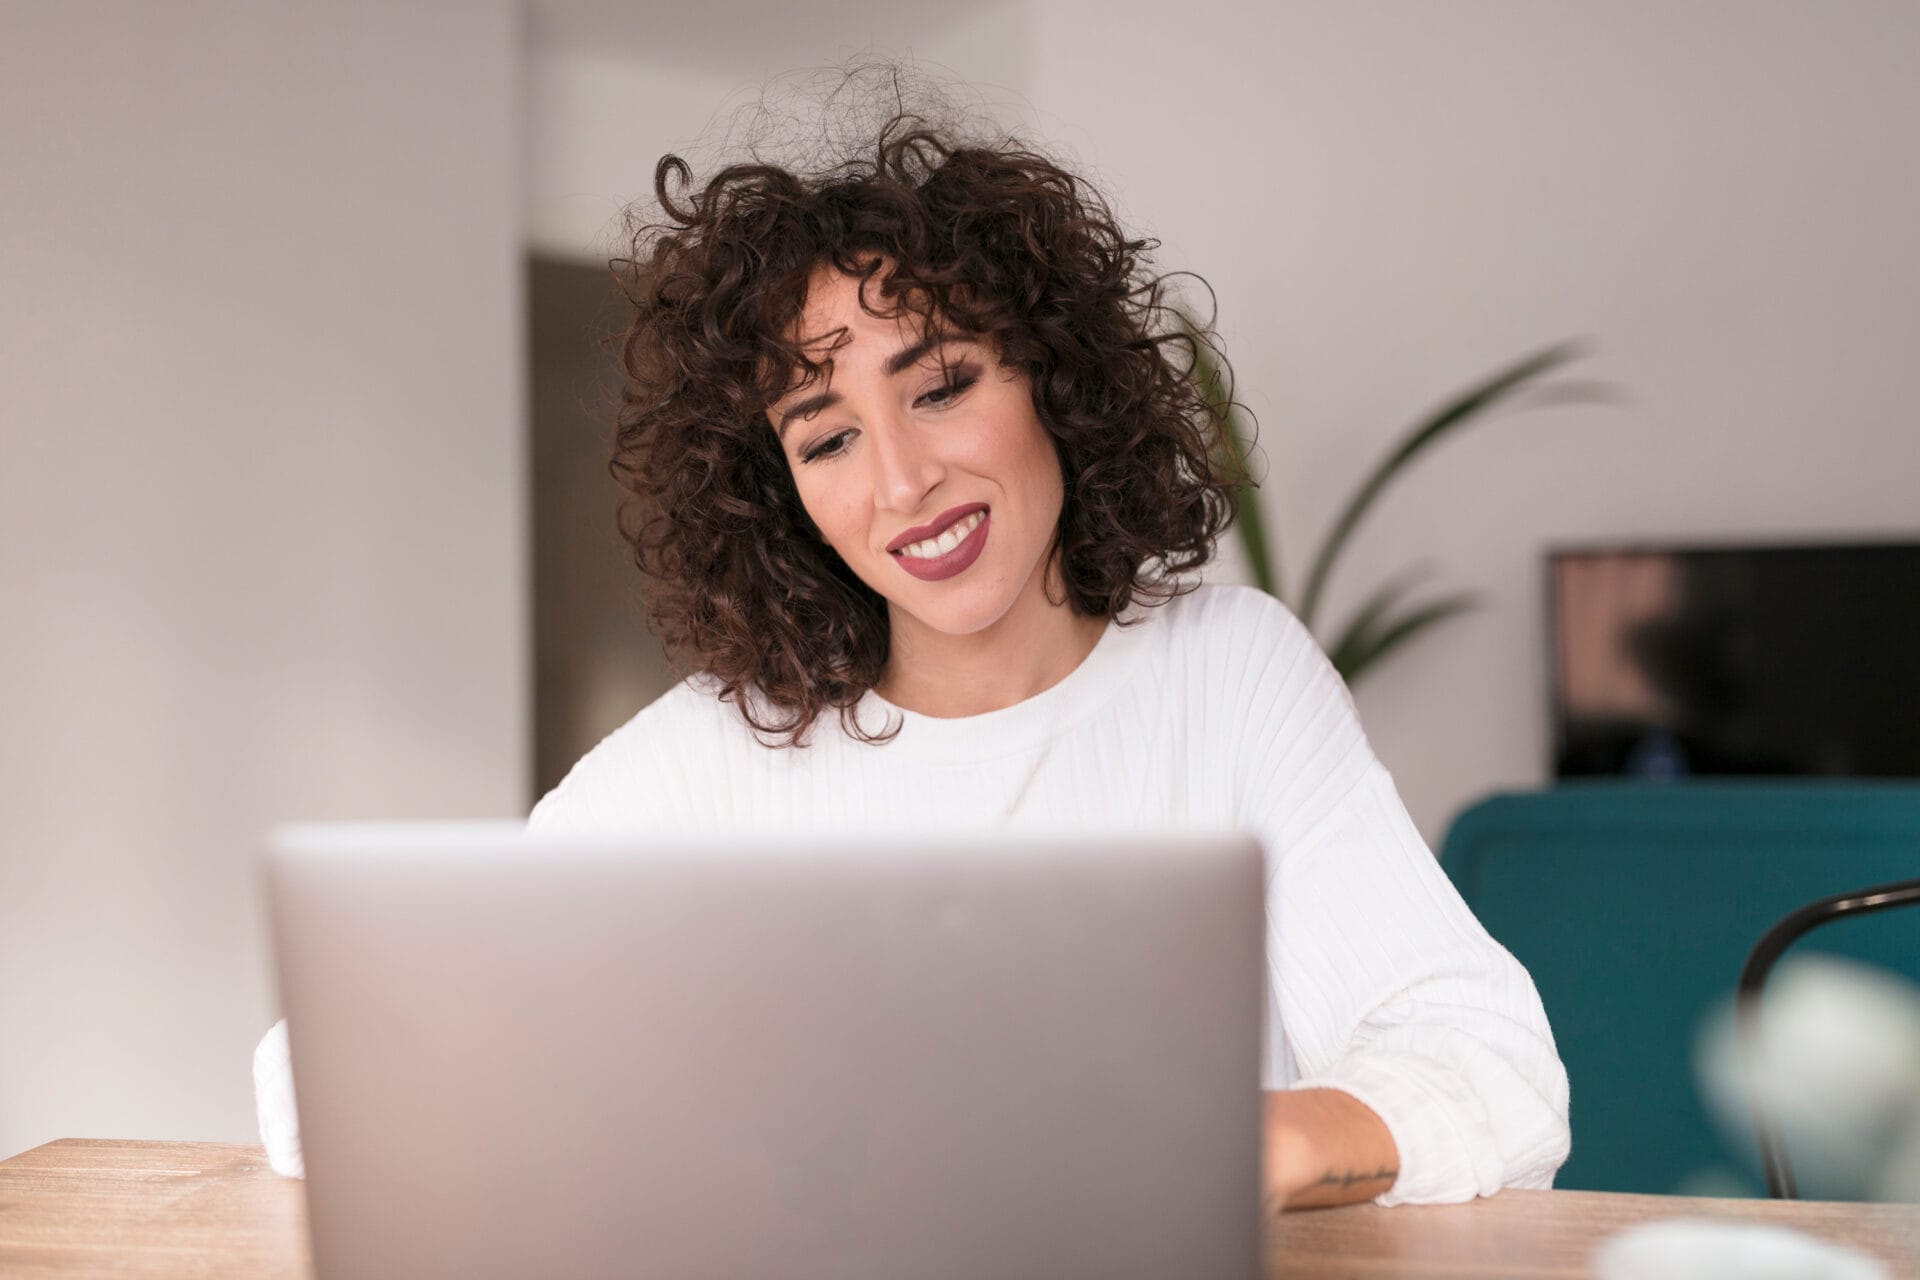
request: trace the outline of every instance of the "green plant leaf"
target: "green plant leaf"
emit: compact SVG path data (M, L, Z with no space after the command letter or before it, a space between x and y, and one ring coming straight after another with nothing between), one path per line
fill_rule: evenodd
M1332 643L1326 646L1326 652L1336 669L1345 670L1355 654L1362 653L1372 646L1374 636L1381 628L1383 619L1415 585L1432 574L1432 565L1422 562L1404 569L1376 590L1357 610Z
M1233 522L1257 587L1279 599L1281 591L1275 556L1250 469L1254 441L1243 416L1230 400L1218 361L1197 326L1184 315L1180 318L1194 344L1195 376L1202 393L1225 429L1215 440L1216 463L1232 483Z
M1569 342L1551 346L1528 356L1470 388L1417 422L1367 477L1348 500L1311 562L1298 613L1301 621L1310 627L1333 566L1360 522L1388 484L1417 456L1453 431L1475 419L1483 411L1543 375L1586 353L1583 343Z
M1239 460L1233 500L1235 522L1255 584L1265 593L1280 598L1281 589L1276 566L1272 562L1265 519L1260 506L1258 490L1248 474L1245 461L1250 455L1251 441L1245 432L1238 414L1230 411L1226 422Z
M1619 386L1599 380L1563 378L1549 383L1537 384L1525 390L1513 399L1510 407L1517 411L1571 404L1594 405L1598 404L1617 405L1628 403L1629 398Z
M1415 608L1381 629L1363 645L1347 656L1347 665L1343 667L1336 663L1336 669L1351 689L1363 674L1373 669L1390 653L1412 638L1447 619L1476 608L1479 602L1473 593L1459 593Z

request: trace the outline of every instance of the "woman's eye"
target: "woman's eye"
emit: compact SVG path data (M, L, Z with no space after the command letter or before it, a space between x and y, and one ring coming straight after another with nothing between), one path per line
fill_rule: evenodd
M823 439L807 450L802 456L803 463L810 463L818 459L832 456L840 452L844 446L844 442L850 433L843 431Z
M977 380L977 375L969 372L958 373L950 382L921 395L919 403L938 408L951 403L967 391Z

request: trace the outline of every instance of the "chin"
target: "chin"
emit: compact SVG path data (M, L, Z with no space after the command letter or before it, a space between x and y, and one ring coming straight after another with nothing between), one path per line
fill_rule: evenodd
M1013 604L1017 593L999 584L961 589L940 584L926 584L930 591L886 596L891 608L908 614L923 626L946 635L970 635L986 630L1006 616Z

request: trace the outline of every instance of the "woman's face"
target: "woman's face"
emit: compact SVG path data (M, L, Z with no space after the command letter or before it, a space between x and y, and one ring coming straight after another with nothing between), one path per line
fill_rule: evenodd
M1044 600L1044 576L1063 499L1062 475L1053 443L1035 414L1026 375L999 367L989 346L910 314L880 319L861 308L858 279L823 267L809 288L798 331L814 359L830 362L812 386L791 391L768 409L804 507L828 543L854 572L892 606L928 628L950 635L972 634L995 624L1027 596ZM877 275L867 286L869 301L881 307Z

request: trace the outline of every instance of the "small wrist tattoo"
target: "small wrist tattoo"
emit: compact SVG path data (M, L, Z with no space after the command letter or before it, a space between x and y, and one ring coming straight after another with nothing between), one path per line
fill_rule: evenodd
M1384 1167L1372 1172L1363 1172L1352 1170L1340 1173L1329 1171L1315 1185L1323 1187L1334 1187L1345 1188L1378 1181L1390 1182L1397 1178L1398 1170Z

